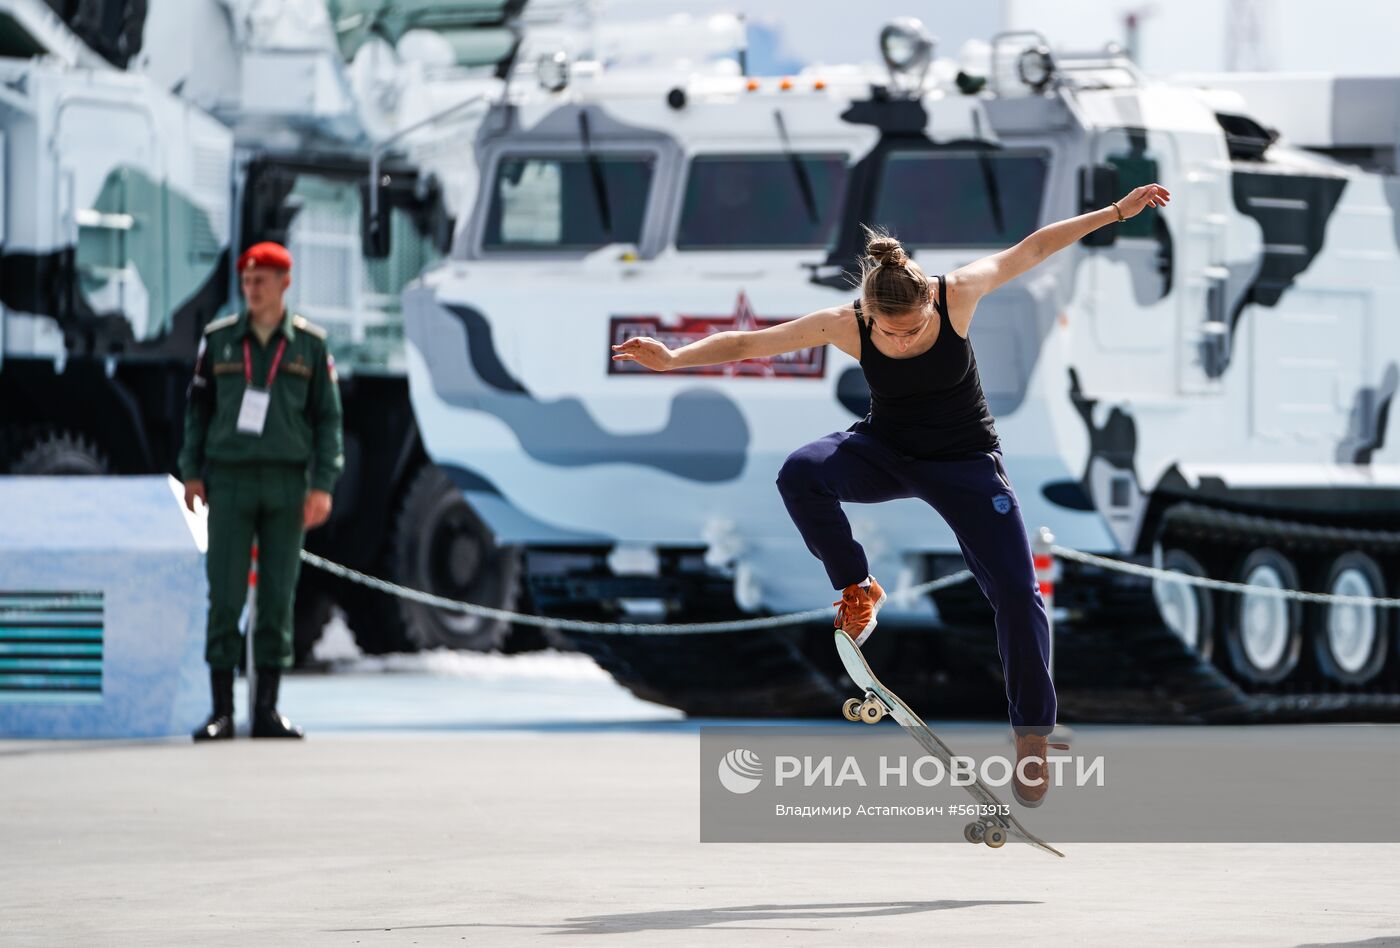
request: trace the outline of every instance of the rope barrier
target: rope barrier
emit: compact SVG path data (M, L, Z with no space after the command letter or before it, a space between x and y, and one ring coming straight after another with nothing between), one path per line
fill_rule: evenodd
M371 576L303 550L301 555L304 562L337 576L386 593L441 609L547 628L594 633L631 634L671 633L676 634L726 632L796 625L820 619L829 619L833 613L830 607L752 619L694 623L609 623L529 615L455 600L420 591ZM959 583L971 578L970 570L964 570L890 594L892 599L907 599Z
M599 622L531 615L446 598L374 577L303 550L302 560L312 566L355 583L392 595L441 609L544 628L600 634L694 634L754 630L800 624L831 617L830 607L751 619L692 623ZM1140 565L1050 544L1053 555L1110 570L1151 579L1238 593L1244 593L1317 603L1378 606L1385 608L1400 608L1400 599L1337 595L1267 587L1187 575L1178 571ZM889 594L893 599L906 600L966 581L972 574L967 569ZM1037 575L1044 591L1050 582L1047 564L1036 562Z
M1400 599L1328 594L1250 585L1243 583L1192 576L1176 571L1128 563L1056 545L1052 548L1056 555L1088 564L1129 574L1176 583L1199 586L1230 592L1240 592L1308 602L1361 605L1374 605L1385 608L1400 608Z

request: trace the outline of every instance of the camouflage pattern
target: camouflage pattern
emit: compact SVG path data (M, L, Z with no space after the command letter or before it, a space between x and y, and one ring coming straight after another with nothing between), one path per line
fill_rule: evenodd
M5 349L10 358L66 358L86 355L189 356L202 325L227 300L233 137L222 125L143 80L112 73L77 74L53 62L0 60L0 83L28 91L0 120L8 169L0 291Z

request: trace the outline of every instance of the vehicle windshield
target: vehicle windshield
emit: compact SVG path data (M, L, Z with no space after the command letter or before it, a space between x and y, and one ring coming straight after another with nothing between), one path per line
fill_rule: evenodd
M875 220L909 246L927 247L1009 246L1037 229L1048 163L1046 154L969 149L893 152L886 160L875 204Z
M736 154L727 155L697 155L690 164L683 206L675 242L679 250L766 248L822 248L828 245L844 198L847 174L844 154Z
M505 157L498 163L482 245L487 250L535 251L588 250L614 243L636 243L640 241L643 220L653 174L653 156L597 154L593 166L585 154L553 156Z

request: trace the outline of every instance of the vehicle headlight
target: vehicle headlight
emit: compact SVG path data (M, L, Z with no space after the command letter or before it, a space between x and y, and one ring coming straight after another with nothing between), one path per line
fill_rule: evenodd
M1036 46L1024 50L1017 59L1017 73L1022 82L1037 92L1043 91L1052 79L1055 71L1054 61L1049 49L1044 46Z
M906 73L925 68L932 57L934 42L918 18L902 17L892 21L882 29L879 42L882 56L890 69L898 73Z
M570 69L568 55L562 51L557 51L552 54L541 56L536 65L537 78L541 87L550 92L558 92L562 90L568 85Z

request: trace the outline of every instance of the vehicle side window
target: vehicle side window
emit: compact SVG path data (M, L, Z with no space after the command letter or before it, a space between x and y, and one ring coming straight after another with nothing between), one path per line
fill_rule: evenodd
M357 178L330 178L308 173L284 180L291 186L281 204L281 213L289 219L284 239L296 262L296 272L286 299L290 308L326 329L333 356L343 368L379 368L388 366L402 348L401 292L406 284L442 257L431 237L407 209L389 203L391 245L385 258L364 257L357 231L362 214L362 182Z
M1107 157L1105 162L1116 169L1118 181L1117 194L1125 194L1137 187L1158 181L1158 166L1155 160L1141 155L1115 154ZM1147 207L1134 217L1118 225L1120 237L1143 237L1150 238L1154 236L1158 209Z
M877 197L875 223L888 229L907 245L919 247L1007 246L1018 242L1038 227L1047 165L1046 157L1039 153L939 149L935 151L891 152L884 165Z
M487 250L588 250L611 243L638 243L653 174L654 158L640 155L597 155L593 161L583 154L563 156L504 157L498 164L482 243Z
M745 154L741 155L697 155L691 161L682 212L675 242L679 250L731 248L822 248L828 245L843 201L847 174L844 154Z

